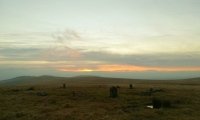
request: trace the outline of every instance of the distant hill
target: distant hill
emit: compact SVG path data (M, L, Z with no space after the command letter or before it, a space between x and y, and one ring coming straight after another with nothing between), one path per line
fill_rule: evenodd
M42 75L44 76L37 76L39 77L33 76L21 76L6 80L4 80L0 81L0 86L14 86L33 85L58 85L60 86L65 83L67 86L72 85L76 85L80 86L87 85L110 85L108 86L117 85L138 84L153 84L151 83L158 84L163 84L167 83L174 84L196 85L200 85L200 78L195 78L179 80L148 80L134 79L116 78L110 78L97 76L83 75L71 77L59 77L47 75Z
M131 83L127 81L132 81L135 79L131 79L115 78L109 78L97 76L85 75L76 76L72 77L59 77L47 75L42 75L44 76L37 76L39 77L31 76L22 76L6 80L4 80L0 81L0 86L15 86L32 85L61 85L65 83L67 85L76 85L80 86L85 85L107 85L112 84L110 85L116 84L127 83Z
M18 82L19 84L21 80L22 81L26 79L30 79L36 77L34 76L19 76L17 77L5 80L1 80L0 82L0 86L3 85L7 85L5 86L10 85L17 83Z
M17 80L29 78L36 77L34 76L20 76L13 78L7 80L13 80L11 81L16 80Z
M57 77L46 75L41 76L37 77L33 76L21 76L13 78L6 80L4 80L0 81L0 86L12 86L27 85L32 85L43 84L47 82L49 82L60 79L64 79L61 77Z
M88 78L89 76L89 78L93 77L93 78L97 77L95 78L100 78L100 76L87 75L78 75L80 76L75 76L71 78Z
M200 80L200 77L196 77L198 78L190 78L184 80Z

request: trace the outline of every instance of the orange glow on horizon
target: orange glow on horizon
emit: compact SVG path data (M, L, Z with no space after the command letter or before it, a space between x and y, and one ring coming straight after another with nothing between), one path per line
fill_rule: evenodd
M84 69L80 71L84 72L92 72L94 70L88 69Z
M128 71L126 72L130 71L128 72L139 71L200 71L200 67L195 67L197 68L191 67L151 67L137 66L121 65L102 65L104 66L100 66L99 69L101 71L108 71L112 72L117 71L124 72Z
M139 66L123 65L102 65L100 66L99 66L95 69L90 69L86 68L82 69L64 69L66 68L59 69L57 70L64 72L90 72L94 71L103 72L132 72L136 71L140 72L145 71L161 71L159 72L163 71L168 72L185 71L200 71L200 67L151 67Z
M59 71L66 72L92 72L94 70L90 69L76 69L78 70L74 69L73 70L71 69L65 69L61 68L63 69L59 69Z

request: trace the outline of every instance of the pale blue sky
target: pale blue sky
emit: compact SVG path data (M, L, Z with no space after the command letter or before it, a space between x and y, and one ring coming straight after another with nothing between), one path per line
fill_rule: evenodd
M181 78L181 76L192 77L198 76L200 69L200 2L199 0L58 0L0 0L0 72L0 80L21 75L30 75L35 71L35 75L45 74L60 75L64 75L68 72L75 74L93 74L98 75L106 69L109 72L105 74L115 77L115 70L122 73L122 77L134 78L134 75L141 79L145 75L154 78L167 78L171 73L173 78ZM94 72L85 73L73 71L82 71L84 69L94 70ZM116 66L124 66L128 69L118 70ZM134 70L127 66L137 66L141 67ZM109 64L112 69L112 72L106 68ZM37 73L38 69L44 71ZM137 75L134 71L140 71ZM162 72L164 76L159 75ZM184 71L183 75L179 74ZM176 70L177 74L172 70ZM121 71L129 71L125 73Z

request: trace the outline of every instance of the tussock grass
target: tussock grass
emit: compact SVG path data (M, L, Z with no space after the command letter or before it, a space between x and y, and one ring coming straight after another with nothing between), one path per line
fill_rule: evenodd
M133 86L133 89L130 89L128 81L127 83L122 82L122 85L118 80L118 84L121 88L118 89L118 98L111 98L109 88L110 90L111 85L102 85L100 88L99 85L90 85L84 84L83 86L77 85L65 85L68 86L64 89L59 86L53 85L46 85L24 86L2 87L0 89L0 120L41 120L45 119L52 120L87 120L91 119L98 120L109 120L113 119L118 120L130 120L134 119L143 120L159 120L178 119L185 120L192 119L196 120L200 119L199 113L200 103L200 87L197 85L187 85L185 82L183 85L178 82L171 82L164 81L164 83L156 81L148 82L148 84L145 82L136 83L132 82ZM152 98L157 98L162 99L162 104L164 107L157 109L152 109L146 108L146 106L152 104ZM150 96L142 96L140 92L149 91L150 88L164 88L164 92L158 92L154 93ZM37 96L37 93L43 91L47 93L47 96ZM74 97L71 93L74 91L76 95ZM28 90L26 89L33 87L33 90Z

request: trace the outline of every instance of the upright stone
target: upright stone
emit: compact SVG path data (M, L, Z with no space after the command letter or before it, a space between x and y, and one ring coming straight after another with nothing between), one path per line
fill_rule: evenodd
M161 99L157 98L153 98L152 100L153 106L153 108L157 108L155 109L160 108L162 107L162 103Z
M66 86L67 85L63 84L63 88L66 88Z
M115 98L119 95L118 94L117 87L114 87L114 86L110 88L110 97Z
M130 89L132 89L132 84L130 84Z
M73 97L75 97L75 91L73 91L72 94Z

